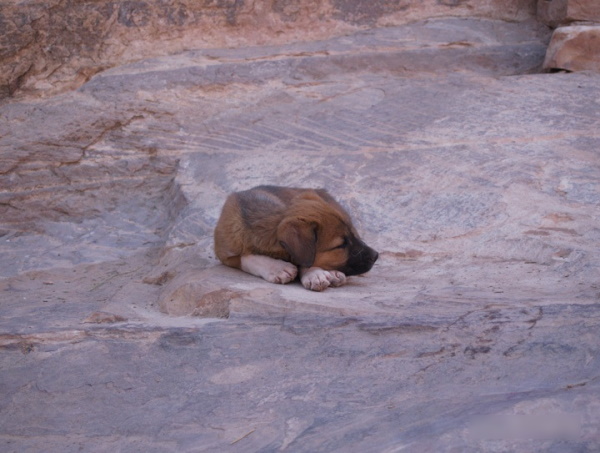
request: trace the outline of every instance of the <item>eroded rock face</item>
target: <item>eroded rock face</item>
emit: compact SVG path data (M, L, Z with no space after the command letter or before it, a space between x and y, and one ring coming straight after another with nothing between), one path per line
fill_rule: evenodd
M600 25L575 25L560 27L554 32L549 46L544 64L545 69L562 69L570 71L581 71L588 70L600 72Z
M553 27L579 21L590 22L596 22L600 21L600 3L594 0L538 0L538 17L545 23Z
M535 0L468 0L452 1L430 0L425 1L405 0L400 2L343 0L316 1L312 0L277 1L255 0L217 1L173 0L97 1L52 0L43 2L33 0L25 4L18 2L3 2L0 9L0 98L20 92L52 93L79 86L95 74L109 67L153 56L169 54L192 48L262 45L321 39L350 32L358 27L381 25L395 25L429 17L478 15L494 19L523 20L534 14Z
M198 50L141 61L102 72L75 91L50 98L6 101L0 108L2 160L0 238L0 443L6 451L138 451L495 451L599 451L600 364L598 292L600 187L598 177L600 82L599 74L539 74L549 33L530 24L468 19L444 19L370 30L317 42L247 48ZM264 183L326 187L353 213L357 230L382 254L370 274L350 278L347 285L316 294L296 284L278 286L218 264L212 252L212 231L227 193Z
M584 71L588 70L600 72L600 3L593 0L539 0L538 5L538 17L545 23L553 27L558 27L552 37L544 64L544 68L550 70Z

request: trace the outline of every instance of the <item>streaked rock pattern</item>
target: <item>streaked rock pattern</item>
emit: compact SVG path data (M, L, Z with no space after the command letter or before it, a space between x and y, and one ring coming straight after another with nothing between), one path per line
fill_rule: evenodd
M465 451L594 451L600 449L600 282L600 177L600 76L596 74L540 74L549 32L532 24L466 19L443 19L367 31L317 42L253 48L193 51L138 62L101 72L76 91L44 99L5 102L1 107L0 230L0 443L3 451L292 451L297 452ZM227 193L263 183L327 187L353 212L359 231L382 255L370 274L351 278L346 286L316 294L296 284L277 286L217 264L212 251L212 231Z

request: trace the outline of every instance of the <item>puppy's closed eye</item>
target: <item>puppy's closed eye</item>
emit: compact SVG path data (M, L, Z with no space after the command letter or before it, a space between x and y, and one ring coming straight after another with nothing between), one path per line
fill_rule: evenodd
M343 249L348 247L349 243L347 237L344 237L340 239L342 241L337 245L335 245L328 250L330 250Z

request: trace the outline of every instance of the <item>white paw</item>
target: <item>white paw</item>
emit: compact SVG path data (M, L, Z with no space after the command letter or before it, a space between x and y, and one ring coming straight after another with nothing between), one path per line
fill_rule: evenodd
M278 262L268 269L268 270L265 274L264 279L269 282L274 283L280 284L284 284L288 283L292 281L296 278L298 271L297 267L293 264L288 262L278 260Z
M346 275L339 271L330 271L315 267L307 269L302 272L301 281L305 288L315 291L322 291L330 286L334 286L335 287L340 286L346 282Z
M330 280L331 286L337 287L342 285L345 284L346 280L346 275L339 271L334 271L328 271L330 275Z
M296 278L298 271L297 267L292 263L260 255L247 255L241 257L241 269L253 275L261 277L265 280L272 283L283 284L291 282Z

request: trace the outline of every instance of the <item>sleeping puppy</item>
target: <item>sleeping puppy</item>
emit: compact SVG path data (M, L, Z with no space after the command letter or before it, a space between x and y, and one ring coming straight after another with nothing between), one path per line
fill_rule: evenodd
M260 186L252 189L231 194L226 201L214 233L216 255L223 264L239 269L273 283L284 284L295 280L298 274L304 288L320 292L330 286L339 286L345 283L346 276L362 274L370 270L378 257L378 253L366 245L359 237L346 211L323 189L307 189L270 186Z

